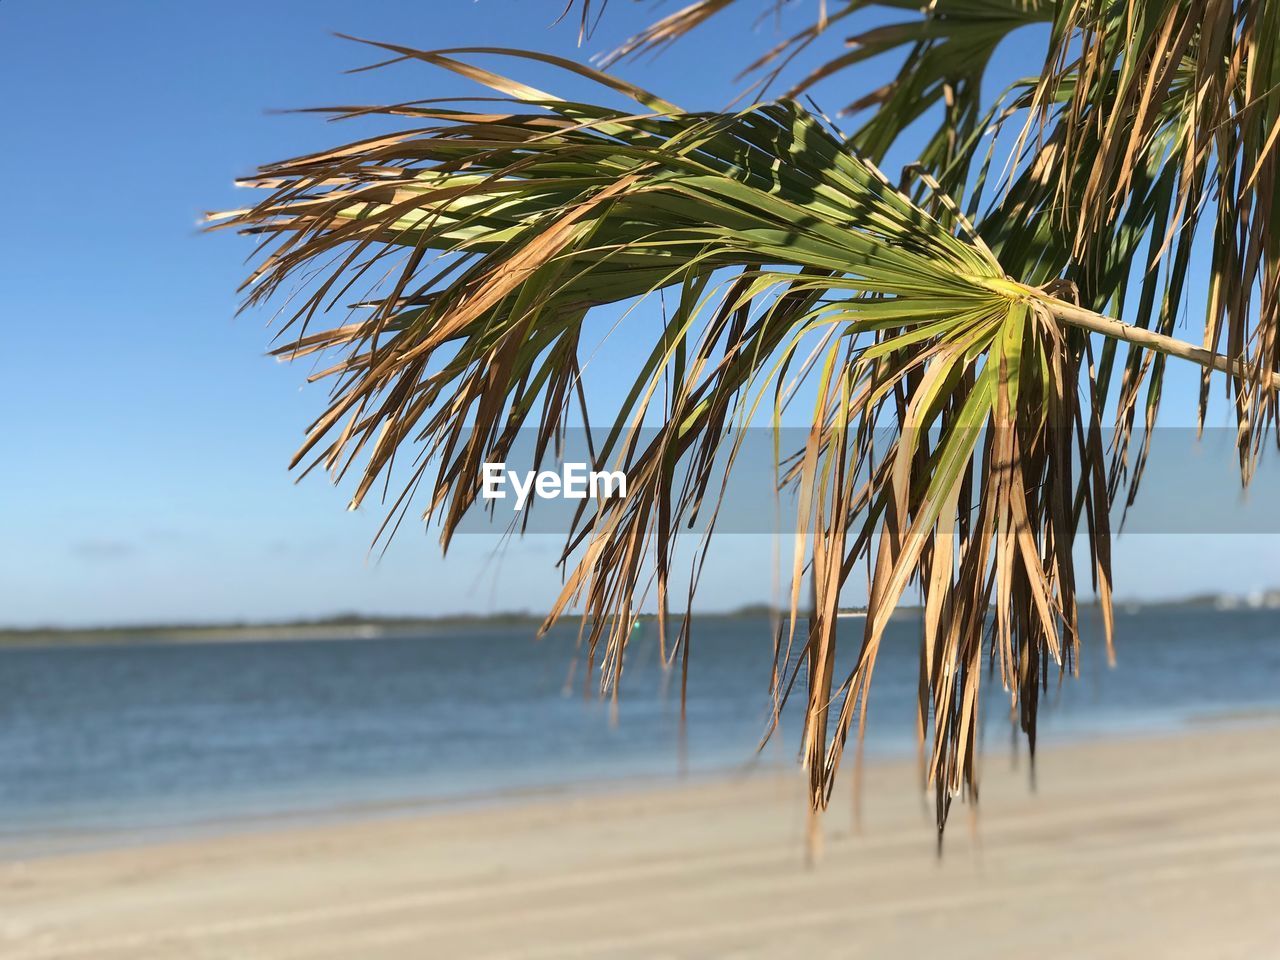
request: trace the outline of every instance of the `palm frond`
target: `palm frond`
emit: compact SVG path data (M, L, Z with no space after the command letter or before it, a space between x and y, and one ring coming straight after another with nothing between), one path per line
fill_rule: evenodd
M1039 79L1032 98L1039 116L1033 134L1053 144L1059 160L1042 166L1060 216L1044 218L1073 239L1071 255L1080 272L1104 278L1093 295L1094 306L1121 300L1120 278L1106 278L1108 256L1132 236L1146 236L1144 312L1155 315L1153 329L1172 334L1181 309L1188 304L1194 246L1204 238L1211 246L1209 293L1205 302L1204 348L1227 357L1244 372L1227 381L1238 419L1241 468L1247 482L1264 438L1277 421L1276 371L1280 361L1280 248L1274 240L1277 214L1277 141L1280 137L1280 7L1260 2L1160 2L1126 6L1095 2L1061 3L1054 24L1053 66ZM1149 371L1153 375L1147 401L1149 426L1159 402L1160 361L1148 371L1130 357L1121 399L1122 414L1132 418L1139 385ZM1200 415L1203 423L1210 384L1206 373L1201 390ZM1154 277L1162 268L1167 277L1158 299Z
M993 623L990 653L1013 710L1034 746L1037 698L1050 669L1072 670L1080 642L1073 544L1083 535L1110 631L1109 485L1106 477L1091 332L1242 375L1238 362L1102 316L1055 296L1067 288L1015 272L956 216L936 217L793 100L759 104L734 113L690 113L609 76L552 57L486 48L432 52L379 44L394 55L470 76L501 96L500 107L431 103L338 110L408 118L406 129L265 167L247 183L265 192L256 206L222 215L219 222L260 238L258 265L245 286L248 305L297 287L284 318L293 339L276 351L288 358L326 354L333 391L329 409L312 426L294 464L356 474L353 507L390 474L399 449L416 446L416 459L392 516L421 494L425 519L440 519L444 547L477 501L484 463L505 460L521 427L535 430L540 459L586 397L578 380L584 321L592 309L668 290L676 306L649 351L640 351L626 403L596 452L598 464L627 472L629 497L578 514L565 547L566 585L546 624L579 607L604 690L615 690L634 613L643 605L651 569L664 617L677 532L701 511L714 517L726 463L762 404L779 423L791 380L809 380L815 398L807 440L785 479L799 495L791 599L774 694L778 710L801 675L807 688L803 749L815 810L826 805L849 735L863 729L872 674L889 618L913 583L925 599L919 717L941 830L953 795L977 789L974 756L987 624ZM477 66L473 59L498 53L553 63L632 101L615 108L562 100ZM842 588L859 565L867 565L871 585L867 621L851 671L836 677L836 613ZM348 323L326 324L332 307L358 299ZM809 616L801 619L800 585L806 573L813 587ZM673 484L675 464L685 464L691 483ZM656 410L661 424L649 437L639 431ZM688 652L690 617L675 642ZM892 442L873 439L887 424Z
M1052 22L1059 6L1051 0L939 0L923 5L913 0L846 0L831 4L812 4L814 21L749 63L741 74L766 91L829 31L838 27L855 31L844 39L845 52L809 69L788 87L784 96L796 99L821 82L868 61L902 52L906 55L891 80L879 87L861 92L843 107L844 114L872 113L851 139L861 154L879 161L909 125L942 106L938 122L918 157L919 165L955 197L963 196L980 137L995 122L997 106L984 100L982 86L995 48L1019 28ZM699 0L659 20L603 58L605 65L664 49L723 13L761 5L740 0ZM858 15L874 10L901 10L905 19L868 28L852 27Z
M1049 444L1072 436L1074 391L1055 390L1049 371L1074 363L1059 333L1031 302L1000 287L1004 273L989 251L949 232L792 102L761 105L732 115L682 113L637 90L638 114L556 100L438 53L392 51L464 73L518 98L508 112L484 114L452 107L413 108L414 129L264 168L253 184L269 190L264 201L225 220L264 238L262 257L248 289L253 304L317 265L322 274L290 314L299 336L278 352L289 357L336 350L334 400L299 453L341 475L364 454L353 505L362 501L407 439L423 444L415 485L429 464L438 464L426 511L443 515L445 543L478 494L483 462L505 459L516 428L534 424L546 440L568 413L583 318L592 306L678 286L680 307L637 374L628 407L600 450L601 461L617 456L631 479L628 500L584 519L569 541L585 545L548 624L576 600L584 606L592 651L603 641L605 664L619 664L651 550L669 564L677 529L706 492L714 456L743 406L754 403L810 331L831 333L815 374L822 381L810 439L794 481L803 489L801 529L815 533L811 562L816 604L804 640L810 692L805 744L817 805L825 803L857 702L861 704L888 617L912 578L928 574L931 606L964 604L969 616L937 621L926 678L936 714L934 774L943 799L972 775L971 750L982 624L996 569L1003 591L1001 656L1007 679L1032 704L1043 650L1065 664L1074 636L1074 597L1069 571L1069 509L1077 487L1056 472ZM838 595L855 562L873 560L876 573L868 627L855 673L837 684L832 676ZM358 282L386 274L362 319L316 332L309 326ZM626 440L644 418L660 375L680 374L657 438L640 449ZM702 456L697 488L677 497L668 486L671 460ZM903 431L889 450L876 451L868 434L888 411L902 416ZM696 322L719 270L740 270L702 326ZM974 476L993 489L976 528L968 520ZM940 558L962 522L954 572ZM846 703L828 734L828 708L837 693Z
M1280 440L1275 372L1280 365L1280 285L1273 222L1277 211L1276 152L1280 147L1280 10L1259 0L1161 0L1157 3L1115 4L1092 0L939 0L931 3L851 1L814 7L814 22L749 65L747 70L770 80L810 48L825 31L871 8L910 10L911 18L852 35L846 53L811 70L790 95L879 54L905 48L907 58L892 81L876 89L853 91L852 108L874 108L871 117L852 139L859 150L876 159L933 105L944 105L939 125L921 147L915 168L972 217L1009 272L1035 284L1069 280L1083 305L1170 337L1189 306L1204 310L1203 347L1241 373L1224 382L1226 398L1235 406L1242 477L1247 483L1268 434ZM1164 355L1132 350L1124 357L1110 341L1098 359L1101 397L1108 402L1118 368L1117 435L1110 473L1113 488L1128 475L1130 504L1136 494L1163 395ZM1050 24L1047 47L1026 59L1040 71L992 100L981 86L996 45L1020 27L1037 22ZM723 13L756 6L729 0L701 0L667 17L617 50L615 58L665 46ZM1004 164L1014 170L992 209L977 218L998 131L1015 115L1024 123L1023 136ZM1209 294L1196 304L1190 276L1199 243L1211 249ZM1130 458L1130 438L1139 414L1145 419L1145 444ZM1211 391L1207 366L1198 409L1203 424Z

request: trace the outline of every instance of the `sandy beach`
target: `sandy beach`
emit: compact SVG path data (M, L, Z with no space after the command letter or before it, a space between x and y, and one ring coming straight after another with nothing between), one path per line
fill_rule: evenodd
M1280 940L1280 726L1208 727L1179 735L1072 745L1044 751L1034 793L1006 750L986 750L981 809L976 821L959 807L938 860L927 810L914 786L914 764L868 765L860 830L853 828L849 795L838 796L825 824L824 856L814 868L805 866L805 821L799 779L774 773L498 803L468 810L354 819L0 864L0 954L10 960L215 958L367 960L454 957L909 957L940 950L946 957L1272 957Z

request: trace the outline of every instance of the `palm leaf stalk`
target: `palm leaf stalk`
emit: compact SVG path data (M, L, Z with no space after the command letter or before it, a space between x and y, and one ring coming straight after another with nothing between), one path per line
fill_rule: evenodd
M578 379L584 320L593 308L666 291L674 304L660 337L640 359L624 406L594 455L629 476L628 497L579 512L562 556L567 580L542 629L577 607L603 693L615 694L634 613L655 598L663 636L678 530L715 509L745 430L764 415L777 425L805 381L814 397L806 443L783 474L798 502L789 617L778 637L774 720L798 680L807 690L802 750L814 811L826 807L850 733L863 731L872 674L890 616L913 583L923 595L924 617L918 721L941 832L953 796L977 793L975 754L980 689L988 657L1034 750L1037 698L1051 670L1073 670L1081 643L1073 544L1084 537L1111 644L1109 480L1099 417L1102 390L1093 356L1093 334L1228 372L1240 384L1260 382L1256 367L1072 303L1060 278L1011 274L1001 258L943 193L926 203L894 187L875 165L792 99L727 113L691 113L605 74L554 57L485 48L424 52L387 44L390 54L463 74L499 94L499 107L435 102L337 109L338 114L406 117L410 128L264 167L245 183L265 192L257 205L218 216L219 223L259 237L259 261L245 288L249 306L296 287L285 313L282 357L328 356L332 362L313 377L334 383L329 409L312 425L293 465L356 475L353 509L389 474L402 447L418 451L384 529L391 530L420 491L426 520L439 519L444 549L479 495L484 462L506 460L521 427L535 430L541 459L586 399ZM631 110L565 101L472 64L491 53L551 63L633 101ZM852 669L836 676L837 612L842 588L860 564L870 571L868 615ZM691 618L684 616L671 650L688 664ZM331 308L360 299L347 323L326 324ZM800 584L807 573L813 594L809 616L800 618ZM689 483L674 484L675 464L687 464ZM890 444L874 439L885 424L893 429Z

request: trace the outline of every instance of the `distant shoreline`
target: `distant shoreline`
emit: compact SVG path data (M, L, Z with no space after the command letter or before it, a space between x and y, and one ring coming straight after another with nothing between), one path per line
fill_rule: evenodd
M529 612L514 611L482 615L457 614L434 617L394 617L347 614L326 618L287 621L111 625L84 627L63 627L53 626L0 628L0 646L21 646L156 643L239 642L374 638L460 630L524 626L536 631L544 618ZM1248 597L1208 594L1161 600L1115 600L1116 611L1196 608L1225 611L1260 610L1280 610L1280 590ZM729 611L694 612L699 619L761 619L786 616L788 612L760 604ZM918 613L918 607L903 605L896 613L907 615ZM842 609L841 614L862 614L866 608L856 606ZM655 614L640 614L636 619L645 622L655 619ZM574 615L566 615L564 622L573 622ZM681 615L673 612L670 617L676 621Z
M389 617L346 615L320 619L270 622L236 622L199 624L146 624L85 627L0 628L0 645L91 644L217 642L241 642L269 640L355 639L498 627L528 627L535 631L543 621L543 617L527 612L505 612L486 615L453 615L437 617ZM746 619L765 618L779 613L766 606L747 606L734 611L695 613L696 617L714 619ZM652 621L653 614L638 615L637 620ZM566 616L563 622L572 622L573 616Z

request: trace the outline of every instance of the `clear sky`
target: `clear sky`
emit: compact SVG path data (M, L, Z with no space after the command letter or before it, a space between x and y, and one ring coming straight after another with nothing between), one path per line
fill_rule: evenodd
M542 536L493 556L493 539L467 536L441 561L434 537L407 526L381 562L366 556L382 512L376 503L348 514L345 495L318 478L294 485L284 466L304 427L324 403L324 386L301 389L304 371L265 359L267 314L233 317L250 242L230 235L203 236L196 225L203 211L244 203L230 184L258 164L356 136L361 128L334 129L315 117L271 114L272 109L469 93L465 83L420 65L348 76L342 70L371 62L372 52L332 36L337 31L427 48L461 45L522 46L574 56L601 51L650 20L663 7L615 0L599 33L578 52L575 24L551 26L562 0L365 0L361 2L44 2L0 1L4 227L0 234L6 451L1 479L0 624L89 623L292 617L340 612L421 613L545 608L556 588L555 542ZM1153 597L1200 589L1256 589L1280 583L1280 538L1237 536L1130 537L1119 544L1117 570L1121 595ZM689 107L718 107L731 98L735 71L777 37L771 19L754 29L746 17L715 38L695 37L654 61L626 66L623 74ZM703 606L718 609L770 598L772 555L765 538L738 538L734 548L718 551L704 580ZM1189 423L1191 402L1187 377L1169 403ZM883 67L873 67L843 83L881 83ZM604 381L626 350L609 357L599 374ZM521 78L551 84L543 71L527 70ZM1017 68L1017 47L1002 52L1003 62Z

